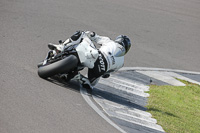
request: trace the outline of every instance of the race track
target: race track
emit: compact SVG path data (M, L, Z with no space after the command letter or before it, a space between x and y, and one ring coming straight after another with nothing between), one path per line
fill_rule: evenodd
M120 34L124 34L130 37L133 43L129 53L126 56L125 66L130 67L151 67L177 69L193 71L200 71L199 51L200 47L200 2L197 0L186 1L188 0L169 0L165 1L155 0L142 1L138 0L99 0L97 1L91 0L6 0L1 0L0 3L0 90L0 133L20 133L39 132L44 133L67 132L94 132L98 133L107 132L120 132L110 125L95 112L84 100L80 94L79 85L75 83L66 84L59 81L59 79L49 80L44 80L38 77L37 72L37 64L45 57L48 50L47 45L49 42L56 43L61 39L65 40L77 30L90 30L94 31L98 34L108 36L113 39Z

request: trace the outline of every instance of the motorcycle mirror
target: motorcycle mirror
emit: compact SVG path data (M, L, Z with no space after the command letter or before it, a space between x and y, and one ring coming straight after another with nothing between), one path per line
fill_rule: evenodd
M62 44L64 42L61 40L59 40L59 44Z

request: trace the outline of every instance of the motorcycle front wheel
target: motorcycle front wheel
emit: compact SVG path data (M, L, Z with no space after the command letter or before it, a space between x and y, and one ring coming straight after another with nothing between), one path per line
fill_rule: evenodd
M77 57L74 55L71 55L67 56L67 57L63 59L58 61L51 64L46 65L42 66L41 65L38 69L38 75L42 78L47 78L55 75L61 73L67 73L74 69L76 66L77 68L78 61Z

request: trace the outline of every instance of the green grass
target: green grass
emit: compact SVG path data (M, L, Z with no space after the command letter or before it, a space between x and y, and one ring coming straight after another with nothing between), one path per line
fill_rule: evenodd
M147 106L148 112L150 112L155 119L157 119L159 125L161 125L165 131L165 132L172 133L200 133L200 86L195 84L190 83L186 81L180 80L182 82L186 84L186 86L162 86L150 85L150 91L148 92L150 95Z

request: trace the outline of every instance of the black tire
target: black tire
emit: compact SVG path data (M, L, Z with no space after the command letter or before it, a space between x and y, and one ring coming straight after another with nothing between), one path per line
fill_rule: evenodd
M38 75L42 78L47 78L55 75L61 73L67 73L72 70L77 66L78 62L78 61L77 57L73 55L70 55L65 58L54 63L44 66L39 67L38 70Z

